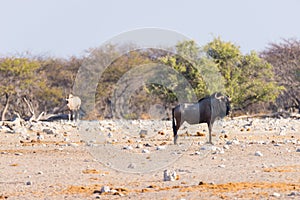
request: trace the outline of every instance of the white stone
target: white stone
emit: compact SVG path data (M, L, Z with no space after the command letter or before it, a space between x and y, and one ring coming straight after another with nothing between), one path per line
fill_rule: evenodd
M130 146L124 146L123 149L130 150L134 149L133 148L133 147L129 145Z
M224 145L223 148L227 150L230 148L229 145Z
M69 143L68 146L74 147L78 147L80 145L76 143Z
M278 193L275 192L271 195L274 197L279 197L282 196Z
M110 192L110 187L108 186L102 186L101 191L101 193Z
M175 181L177 177L176 172L173 170L164 170L164 181Z
M221 168L225 168L225 166L226 165L222 164L217 167Z
M114 194L118 192L117 190L113 189L109 191L109 192Z
M262 157L263 155L260 151L256 151L255 153L255 157L256 156Z
M150 151L146 149L144 149L143 148L142 153L150 153Z
M155 149L160 150L165 150L166 148L166 146L157 146L157 148Z

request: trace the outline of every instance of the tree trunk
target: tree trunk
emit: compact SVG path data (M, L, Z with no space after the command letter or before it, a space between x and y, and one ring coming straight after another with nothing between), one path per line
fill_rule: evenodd
M5 117L7 111L9 106L9 99L10 97L8 93L5 93L6 100L4 109L3 110L1 118L1 121L5 121L6 120Z

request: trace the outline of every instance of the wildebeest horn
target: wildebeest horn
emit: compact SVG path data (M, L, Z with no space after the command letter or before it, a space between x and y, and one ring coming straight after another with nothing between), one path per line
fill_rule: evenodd
M219 100L226 98L222 95L220 96L216 96L221 93L215 93L214 97Z

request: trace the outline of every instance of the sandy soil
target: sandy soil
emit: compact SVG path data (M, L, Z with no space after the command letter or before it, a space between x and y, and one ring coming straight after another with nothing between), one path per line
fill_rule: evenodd
M145 121L132 121L120 122L111 120L73 123L63 122L42 122L27 124L9 128L3 124L0 128L0 199L300 199L300 119L272 119L251 119L225 120L215 125L214 132L214 146L206 144L207 138L207 129L204 124L191 126L186 124L180 129L179 145L173 145L171 122ZM164 171L167 169L174 172L175 180L171 181L164 180Z

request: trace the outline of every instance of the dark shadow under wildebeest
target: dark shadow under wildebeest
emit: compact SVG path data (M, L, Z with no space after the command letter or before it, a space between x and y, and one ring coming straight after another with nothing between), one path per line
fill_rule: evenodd
M192 125L192 124L207 123L209 131L209 143L213 144L212 143L212 130L213 124L216 119L224 117L229 114L230 108L230 102L229 98L221 93L215 93L210 96L205 97L201 99L196 103L183 103L178 105L172 109L172 122L174 137L174 144L176 144L178 136L177 134L178 130L183 123L186 122Z

